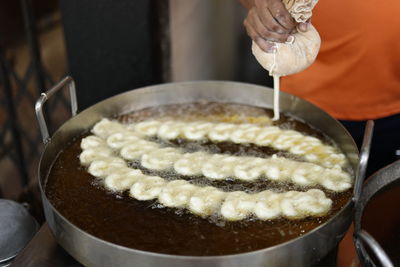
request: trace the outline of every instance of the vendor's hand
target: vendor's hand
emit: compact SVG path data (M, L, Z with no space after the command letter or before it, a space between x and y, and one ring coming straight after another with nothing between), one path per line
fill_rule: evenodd
M244 25L248 34L251 38L264 51L270 53L276 49L274 42L291 42L294 38L291 34L295 33L296 31L297 24L285 7L281 0L241 0L243 5L248 8L248 15L244 21ZM299 25L301 30L307 30L303 25Z

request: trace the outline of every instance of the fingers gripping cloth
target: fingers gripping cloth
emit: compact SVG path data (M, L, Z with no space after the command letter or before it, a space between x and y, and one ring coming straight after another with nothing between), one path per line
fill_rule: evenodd
M305 69L313 63L319 51L321 40L317 31L310 23L308 29L306 32L297 31L294 35L294 41L290 43L276 43L276 53L267 53L260 49L254 41L252 47L252 51L257 60L262 66L264 68L269 71L270 75L279 76L285 76L299 72ZM307 22L312 17L312 10L318 0L282 0L285 6L296 22L301 23Z

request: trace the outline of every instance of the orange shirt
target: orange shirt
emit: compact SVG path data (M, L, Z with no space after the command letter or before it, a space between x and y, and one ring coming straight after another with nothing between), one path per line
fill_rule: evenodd
M383 1L373 0L320 0L313 11L312 24L317 28L322 40L320 52L315 62L303 72L282 78L281 86L282 90L306 99L320 107L338 119L357 120L374 119L400 113L400 0L387 0Z

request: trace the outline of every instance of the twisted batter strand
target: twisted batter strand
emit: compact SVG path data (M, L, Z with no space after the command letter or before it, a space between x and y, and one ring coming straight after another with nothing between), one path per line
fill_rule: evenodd
M142 166L148 169L157 171L173 169L176 173L187 176L202 175L209 179L218 180L229 178L233 178L248 181L264 178L277 181L289 181L302 186L321 185L329 190L338 191L343 191L352 187L352 177L338 166L331 168L324 168L316 164L305 162L299 162L274 155L270 158L264 158L241 156L231 156L223 154L211 154L203 152L185 153L181 150L176 148L163 148L158 144L154 142L143 140L138 133L130 131L127 129L118 128L120 132L116 132L98 133L99 129L105 128L110 121L104 120L99 123L104 125L101 127L95 127L94 132L100 136L104 136L107 140L106 145L120 153L121 157L127 160L139 160ZM215 129L214 135L223 136L226 134L225 130L233 125L226 124L218 124ZM297 131L288 131L277 138L283 142L288 138L300 135ZM275 134L277 127L269 128L269 134ZM249 126L249 134L254 130L254 126ZM153 131L155 133L155 124L152 122ZM239 128L244 127L244 125L240 125ZM167 124L169 128L172 124ZM84 152L85 155L90 152Z
M105 140L94 136L90 136L83 139L81 145L83 151L80 156L82 164L88 167L89 173L100 179L104 179L104 184L107 189L114 191L122 191L129 190L130 196L140 201L156 199L164 206L174 208L184 208L199 216L205 217L217 214L230 221L242 220L248 217L253 216L263 220L273 219L279 217L284 217L290 219L298 219L310 216L322 216L329 212L332 202L321 190L311 189L306 192L291 191L282 193L278 193L268 190L253 194L238 191L234 192L224 192L214 187L200 187L183 180L168 181L160 177L145 175L140 170L127 167L126 163L111 152ZM92 154L97 151L100 157L87 157L82 155Z
M284 130L274 126L262 126L250 124L216 123L198 121L200 122L165 121L149 120L134 124L129 126L129 128L140 134L147 136L156 136L162 139L167 140L175 139L179 137L191 140L200 140L209 139L216 142L229 141L240 144L245 144L250 143L262 146L269 146L276 149L288 151L293 154L302 156L309 161L330 168L336 165L343 167L347 162L345 156L341 153L334 146L324 144L318 139L314 137L304 135L296 131L290 130Z

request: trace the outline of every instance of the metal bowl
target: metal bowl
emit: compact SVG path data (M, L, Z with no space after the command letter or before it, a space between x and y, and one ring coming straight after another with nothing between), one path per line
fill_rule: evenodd
M47 175L53 162L57 155L71 139L90 129L98 121L104 117L112 117L149 107L172 104L197 102L203 100L211 102L242 104L265 108L272 108L273 91L265 87L235 82L217 81L200 81L164 84L133 90L107 99L92 106L76 115L76 103L73 80L68 76L53 88L41 96L36 105L36 110L46 146L41 158L39 169L39 176L45 214L48 224L60 245L83 265L98 266L227 266L231 267L238 266L309 266L318 262L332 250L341 240L352 220L353 201L349 201L340 211L322 225L302 236L281 244L264 249L246 253L222 256L182 256L162 254L143 251L128 248L107 242L85 232L71 223L56 210L48 200L44 191ZM304 100L289 94L282 93L280 99L281 111L286 112L313 126L331 137L349 159L351 167L355 170L359 162L358 150L352 138L339 122L322 110ZM50 139L43 117L42 106L47 98L67 84L70 90L74 117L63 124Z

